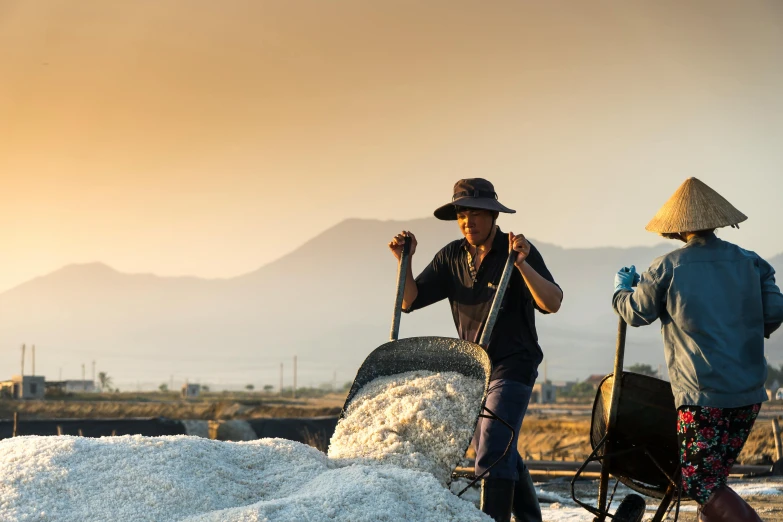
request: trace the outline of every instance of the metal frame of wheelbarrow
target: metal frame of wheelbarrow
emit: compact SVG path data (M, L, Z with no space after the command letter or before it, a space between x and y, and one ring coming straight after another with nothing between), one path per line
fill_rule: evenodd
M423 369L436 372L456 371L484 381L484 388L474 424L474 432L480 418L496 420L508 428L511 434L503 454L457 495L461 495L480 480L508 455L516 434L514 427L485 406L492 369L492 365L486 351L514 265L514 250L510 251L481 336L478 344L458 339L438 337L426 337L399 339L399 331L407 270L410 259L410 242L406 240L398 263L397 286L390 337L390 341L379 347L369 354L358 371L337 422L341 422L351 402L364 385L379 377ZM465 452L471 444L472 436L465 446ZM433 359L435 353L440 359Z
M650 495L658 496L654 489L648 488L629 477L616 477L616 481L610 496L608 494L610 473L612 460L633 454L644 454L666 480L667 485L660 504L651 522L661 522L671 510L672 502L676 498L675 522L679 515L679 506L682 499L681 483L679 469L673 474L669 473L644 445L613 451L613 433L616 429L623 380L626 375L623 370L627 325L621 317L619 321L613 374L603 380L612 379L609 414L604 435L594 446L593 451L571 479L571 496L576 503L594 515L594 522L604 522L607 517L614 519L622 508L622 503L615 514L608 513L618 485L622 481L632 489ZM576 497L575 484L590 462L601 462L601 471L598 492L598 506L594 507L583 502ZM602 391L600 385L596 395L596 402L601 399ZM624 501L635 495L629 495ZM593 428L591 421L591 433Z

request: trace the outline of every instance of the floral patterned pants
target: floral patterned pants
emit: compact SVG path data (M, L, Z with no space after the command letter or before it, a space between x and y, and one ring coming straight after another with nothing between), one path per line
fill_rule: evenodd
M695 406L681 406L678 410L678 424L677 428L680 453L683 492L700 504L705 504L712 492L725 485L731 468L747 439L760 409L760 404L736 408L722 408Z

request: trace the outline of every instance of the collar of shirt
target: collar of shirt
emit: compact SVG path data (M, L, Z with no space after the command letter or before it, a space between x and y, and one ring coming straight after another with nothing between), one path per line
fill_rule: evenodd
M686 243L686 247L694 246L705 245L712 242L718 238L714 232L709 233L702 236L696 236L692 238Z
M493 238L493 242L489 252L485 256L485 258L497 251L503 251L509 247L507 235L502 232L500 228L496 225L495 237ZM468 266L469 272L474 283L477 282L477 272L469 244L466 239L463 238L461 245L467 255Z

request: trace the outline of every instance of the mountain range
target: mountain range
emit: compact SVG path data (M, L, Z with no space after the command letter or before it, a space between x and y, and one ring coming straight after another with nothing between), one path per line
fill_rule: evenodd
M149 384L187 379L225 386L249 383L278 385L280 364L284 363L286 384L290 386L292 357L297 355L299 386L350 380L367 353L388 339L396 277L396 263L386 245L394 234L405 229L415 233L420 243L412 264L417 274L441 246L461 236L455 225L430 218L410 221L346 220L301 245L298 249L253 272L229 279L207 279L121 273L103 264L71 265L0 294L0 365L5 374L18 373L20 344L37 345L38 371L50 378L81 378L83 362L89 375L91 360L125 387L137 382ZM560 313L536 318L547 365L539 370L553 380L582 379L593 373L609 373L612 367L617 320L610 306L614 273L619 267L631 264L645 268L653 259L677 246L670 242L651 247L566 249L532 239L565 294ZM428 335L455 335L449 307L445 302L402 317L401 337ZM628 331L626 363L664 364L658 326ZM766 344L769 361L778 364L783 362L783 342L778 335ZM768 260L775 266L783 267L783 253Z

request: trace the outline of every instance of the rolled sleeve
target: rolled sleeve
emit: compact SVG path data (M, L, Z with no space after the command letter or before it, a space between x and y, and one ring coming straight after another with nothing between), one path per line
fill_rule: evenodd
M649 325L659 318L663 305L664 307L665 284L657 274L649 270L643 273L635 291L619 291L614 294L613 301L613 307L617 313L628 324L635 327Z
M432 261L415 280L417 287L417 297L408 309L402 309L405 314L425 307L447 298L449 295L449 288L448 267L443 250L434 257Z
M761 282L763 312L764 316L764 333L766 338L769 338L772 333L779 328L783 321L783 295L780 290L775 281L775 270L769 263L760 258L759 266Z

